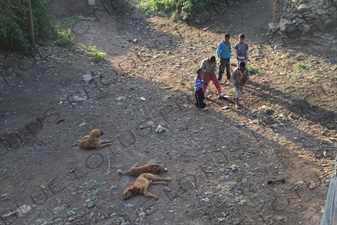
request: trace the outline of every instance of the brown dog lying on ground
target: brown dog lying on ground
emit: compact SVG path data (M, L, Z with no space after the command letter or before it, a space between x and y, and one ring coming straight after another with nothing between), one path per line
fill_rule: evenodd
M123 196L125 200L135 195L141 194L147 197L151 197L156 200L159 198L155 195L151 194L148 190L150 184L169 184L167 183L171 181L171 179L165 178L160 177L160 176L149 173L143 173L137 177L136 181L123 192Z
M100 136L103 135L103 131L99 129L95 129L91 131L90 135L87 135L82 138L79 143L80 148L86 150L96 149L111 145L112 144L110 140L100 140Z
M118 174L122 174L136 177L143 173L146 173L159 174L163 172L167 172L167 168L164 167L164 165L156 163L149 163L143 166L139 166L138 163L134 165L131 168L125 172L124 173L120 170L117 171Z

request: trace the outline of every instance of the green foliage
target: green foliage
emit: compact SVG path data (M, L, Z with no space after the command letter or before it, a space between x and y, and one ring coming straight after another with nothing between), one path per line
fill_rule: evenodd
M313 71L312 74L313 76L311 78L311 82L315 83L316 82L324 75L318 71Z
M296 62L298 63L294 64L294 68L296 72L300 72L307 68L308 67L304 64L300 62Z
M61 30L62 29L58 30L57 41L56 39L55 44L61 47L65 47L71 44L73 44L73 42L74 38L72 34L71 29L67 29Z
M90 46L89 46L87 51L88 51L90 57L92 57L95 62L106 61L107 59L107 57L105 53L100 51L94 47Z
M63 19L61 22L61 24L65 24L66 25L71 26L80 19L78 16L71 16L73 17L68 17Z
M220 0L202 0L204 1L196 0L140 0L139 8L144 11L145 11L146 14L150 14L163 15L161 16L168 15L174 18L181 17L181 19L186 20L190 19L194 13L199 11L219 1Z
M8 50L18 50L27 53L33 50L34 46L30 43L29 38L28 13L28 9L26 1L20 0L1 0L0 3L0 48ZM57 35L57 29L53 24L51 18L47 13L43 6L46 0L32 0L31 4L33 19L35 39L38 40L44 40L49 39Z
M248 65L248 70L250 73L251 74L257 74L259 71L259 67L257 66L252 65Z

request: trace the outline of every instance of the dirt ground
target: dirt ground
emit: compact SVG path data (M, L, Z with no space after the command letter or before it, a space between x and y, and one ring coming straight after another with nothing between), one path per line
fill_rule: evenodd
M179 23L160 17L146 17L137 11L137 2L97 1L95 6L88 6L84 0L53 0L46 4L56 23L62 27L71 29L75 37L75 45L70 48L61 48L51 43L39 48L40 54L34 58L1 53L0 106L1 137L0 142L1 193L0 206L0 225L17 224L36 225L47 224L78 225L153 224L237 224L258 225L262 224L291 225L295 224L316 225L320 223L331 175L334 171L337 119L336 113L337 99L336 28L304 35L269 33L267 24L273 20L268 0L236 2L232 5L218 5L198 15L190 23ZM238 34L243 32L250 47L250 65L256 66L260 71L252 75L241 102L243 109L236 109L232 103L233 88L228 81L222 85L224 92L230 96L230 100L218 100L213 84L208 87L207 96L208 111L200 111L193 104L193 84L196 70L204 58L214 55L217 44L221 41L225 32L231 33L232 46L236 43ZM150 162L162 162L168 169L168 173L161 175L173 179L169 185L152 185L149 191L159 197L158 201L142 196L135 196L128 200L122 200L122 193L136 178L116 174L117 169L126 170L137 162L143 164ZM111 140L113 144L102 149L88 151L80 150L77 145L78 140L95 128L104 130L103 138ZM88 45L106 53L108 61L96 62L88 54ZM166 132L155 132L159 124L167 128ZM285 178L285 183L266 183ZM232 70L236 63L232 58Z

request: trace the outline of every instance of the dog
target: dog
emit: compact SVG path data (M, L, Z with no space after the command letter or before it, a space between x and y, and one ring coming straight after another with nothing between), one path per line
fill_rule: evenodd
M149 189L150 184L169 184L167 183L171 181L171 179L167 178L160 177L160 176L149 173L143 173L137 177L136 181L123 192L123 196L124 200L128 199L133 196L136 195L143 195L147 197L151 197L157 200L158 198L157 196L148 192L148 187Z
M93 129L90 134L91 135L86 135L80 140L79 145L81 149L88 150L102 148L108 146L112 144L110 140L100 140L100 136L103 135L103 131L99 129Z
M117 173L120 174L132 176L134 176L136 177L143 173L146 173L159 174L163 172L167 172L167 168L164 167L164 165L156 163L149 163L145 165L141 166L138 165L138 163L134 165L130 168L130 169L123 173L121 170L118 170Z

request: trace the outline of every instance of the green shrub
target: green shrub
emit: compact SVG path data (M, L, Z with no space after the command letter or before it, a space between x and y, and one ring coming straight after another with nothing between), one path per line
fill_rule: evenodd
M90 57L92 57L95 62L106 61L107 59L107 57L105 53L100 51L94 47L90 46L89 46L87 51L88 51Z
M71 31L71 29L67 29L61 30L62 29L58 30L57 41L56 39L55 44L61 47L65 47L71 44L73 44L73 39L74 39L73 35Z
M250 65L248 65L248 70L250 73L251 74L256 74L260 71L259 70L258 66Z
M30 43L29 38L28 15L28 9L25 1L21 0L1 0L0 3L0 48L8 50L18 50L22 52L27 53L33 50L34 46ZM55 37L57 34L57 29L53 24L51 18L47 13L43 6L46 0L32 0L31 3L34 27L34 32L36 41L39 40L43 41Z
M294 68L296 72L300 72L307 68L308 67L304 64L300 62L296 62L298 63L294 64Z
M221 2L218 0L202 0L204 1L196 0L140 0L139 8L144 11L145 11L146 14L153 14L160 15L164 16L164 15L176 18L182 15L183 15L181 19L186 20L190 19L192 17L193 13L197 12L217 2Z

